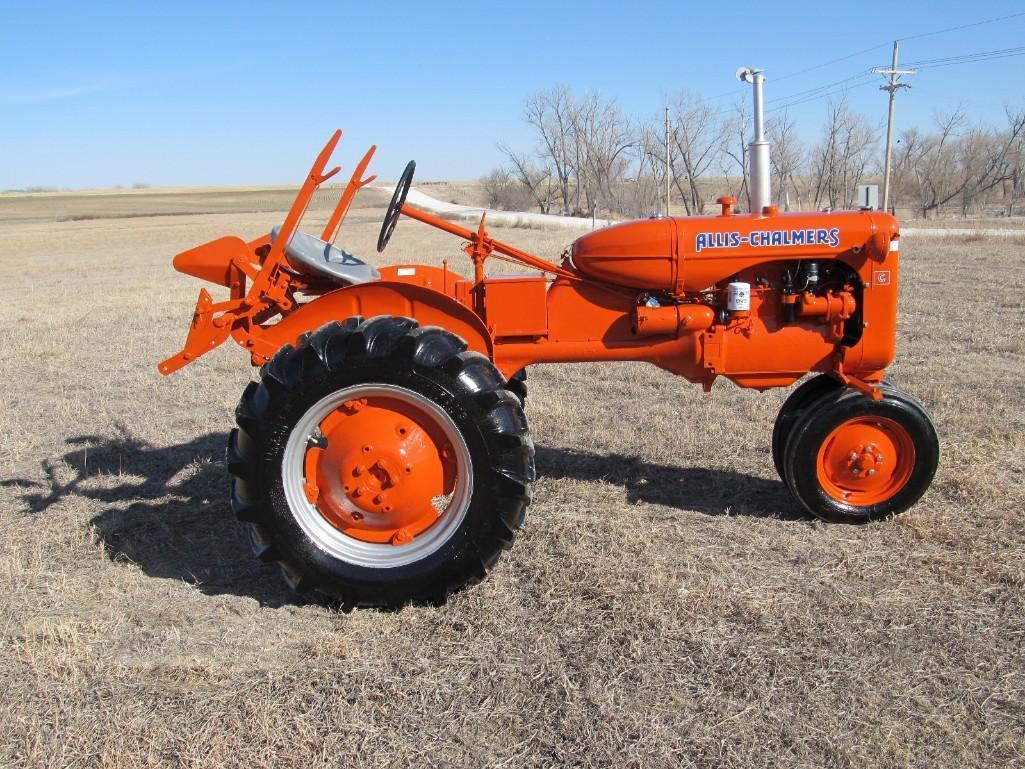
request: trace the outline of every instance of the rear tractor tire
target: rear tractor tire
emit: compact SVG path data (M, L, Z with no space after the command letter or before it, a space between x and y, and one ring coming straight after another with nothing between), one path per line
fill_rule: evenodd
M412 319L381 316L329 323L294 346L283 347L244 392L236 413L238 426L229 439L228 462L233 478L231 500L236 516L247 525L255 553L261 560L279 563L289 584L299 592L315 591L339 602L344 610L359 606L396 608L408 603L442 604L450 592L483 579L522 526L534 476L534 451L521 405L492 363L451 333L435 327L421 327Z
M508 380L505 385L506 389L514 394L520 402L521 406L524 406L528 395L527 374L526 368L522 368L515 372Z
M856 390L840 389L823 394L806 406L793 424L787 439L783 462L783 476L794 495L815 516L831 522L861 524L898 514L913 506L929 487L938 465L940 451L937 433L929 415L918 400L891 385L882 384L883 399L878 401Z

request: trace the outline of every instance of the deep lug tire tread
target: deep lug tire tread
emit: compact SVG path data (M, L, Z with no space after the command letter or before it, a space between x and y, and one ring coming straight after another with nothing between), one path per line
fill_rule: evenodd
M514 394L519 399L521 406L525 404L528 395L527 372L525 368L515 372L508 380L506 384L506 389Z
M483 579L522 528L534 478L534 448L518 397L507 389L505 380L487 357L468 350L465 341L438 327L422 327L410 318L379 316L328 323L310 334L297 346L286 345L263 368L260 381L248 384L236 410L237 428L230 433L226 455L232 482L230 499L233 512L248 528L254 552L262 560L278 563L289 585L299 593L315 591L335 601L345 612L359 606L396 608L408 603L442 604L451 592ZM389 376L394 382L431 396L451 414L468 440L474 464L475 490L466 522L440 550L411 565L385 569L360 568L332 558L307 539L290 514L280 489L280 461L289 430L302 412L323 395L344 386Z

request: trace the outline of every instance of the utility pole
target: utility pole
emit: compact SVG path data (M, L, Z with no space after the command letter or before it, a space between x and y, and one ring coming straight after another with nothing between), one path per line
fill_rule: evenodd
M665 155L666 172L665 193L665 215L670 217L670 192L671 172L670 149L670 122L669 107L665 106L665 146L666 150Z
M895 40L893 44L892 61L890 69L874 67L872 72L890 77L888 84L880 86L880 90L889 91L888 117L885 150L882 209L888 212L889 208L892 157L893 130L894 126L895 98L897 91L902 88L911 88L910 84L899 82L900 75L912 75L917 74L917 70L913 69L900 70L898 67L899 63L899 40Z

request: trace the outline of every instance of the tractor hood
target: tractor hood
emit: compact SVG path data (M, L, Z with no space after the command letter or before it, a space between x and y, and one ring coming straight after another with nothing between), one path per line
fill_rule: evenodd
M705 216L648 219L623 223L590 233L575 241L571 250L573 264L581 273L603 282L640 289L701 291L729 276L748 263L811 258L845 254L855 262L862 262L868 257L885 258L898 231L896 219L882 212L860 210L786 214Z

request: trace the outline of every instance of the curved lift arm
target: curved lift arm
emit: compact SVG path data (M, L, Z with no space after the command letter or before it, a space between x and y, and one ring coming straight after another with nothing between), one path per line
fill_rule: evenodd
M567 269L493 238L488 235L485 226L486 213L482 216L479 229L475 232L434 215L405 204L400 210L403 215L447 232L468 241L468 245L464 250L470 255L475 267L475 282L480 282L483 278L483 263L491 253L496 252L534 269L569 279L580 280L584 278L573 270Z

